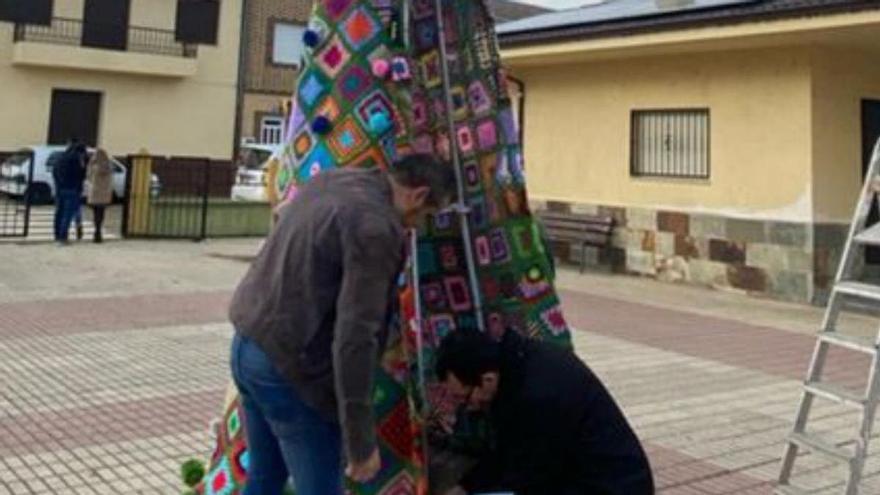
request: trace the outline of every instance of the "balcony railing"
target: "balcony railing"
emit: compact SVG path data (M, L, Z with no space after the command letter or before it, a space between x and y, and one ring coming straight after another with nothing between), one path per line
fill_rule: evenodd
M197 54L197 46L178 42L175 38L175 32L171 30L132 26L126 28L126 38L124 46L107 46L106 44L90 42L84 39L84 21L77 19L55 17L50 26L20 24L15 26L14 37L15 42L30 42L45 43L134 52L140 53L190 58L195 58ZM88 26L91 32L100 34L102 26L92 24ZM117 26L108 26L104 29L109 33L116 32Z

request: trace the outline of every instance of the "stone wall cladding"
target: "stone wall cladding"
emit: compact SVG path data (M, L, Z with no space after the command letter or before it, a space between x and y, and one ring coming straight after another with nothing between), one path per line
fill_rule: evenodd
M587 265L617 272L653 277L663 281L689 283L739 291L796 302L815 302L816 292L821 290L832 276L843 243L838 226L818 226L802 223L742 219L683 212L569 203L556 201L533 201L533 210L548 210L612 216L617 223L610 247L606 249L587 248ZM562 260L580 264L580 246L557 246L556 253Z

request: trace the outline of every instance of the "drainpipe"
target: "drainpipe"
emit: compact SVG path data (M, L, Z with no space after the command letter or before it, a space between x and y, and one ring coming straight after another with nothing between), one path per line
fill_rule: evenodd
M232 162L235 163L239 154L242 131L242 123L245 87L245 76L247 68L247 59L249 43L249 31L248 12L249 0L241 0L240 40L236 89L235 115L234 130L234 137L232 157Z

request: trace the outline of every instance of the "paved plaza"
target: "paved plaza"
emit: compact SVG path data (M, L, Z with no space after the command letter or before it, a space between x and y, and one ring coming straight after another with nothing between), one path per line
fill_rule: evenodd
M178 494L181 490L178 475L181 460L209 454L212 444L207 426L219 411L228 377L227 360L231 330L224 316L231 291L257 247L256 241L188 242L131 242L57 248L50 245L0 245L0 494ZM745 295L663 284L629 277L563 272L558 282L580 354L607 383L644 441L652 461L660 493L671 495L710 494L769 494L800 392L800 384L814 341L810 332L819 324L821 309L751 299ZM841 470L823 457L807 455L798 460L798 482L822 494L840 494ZM814 412L816 431L841 442L853 434L857 417L839 406L821 403ZM865 381L867 358L842 351L831 358L830 373L836 380L855 386ZM871 456L862 492L880 494L880 456ZM856 316L848 322L858 332L871 331L870 320Z

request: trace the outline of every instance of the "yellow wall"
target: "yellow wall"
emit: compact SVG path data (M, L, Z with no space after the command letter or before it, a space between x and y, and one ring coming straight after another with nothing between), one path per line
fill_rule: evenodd
M815 178L814 199L816 220L822 222L849 222L861 186L862 152L861 99L880 99L880 54L861 51L825 48L813 50L813 70L814 150L813 173Z
M732 216L808 221L811 217L811 127L810 52L805 48L781 48L684 54L520 68L513 72L526 81L526 164L530 195L535 199L708 212ZM705 181L630 178L630 112L635 109L686 108L691 107L711 109L711 180Z
M52 88L98 91L103 93L102 112L99 127L99 143L115 154L133 153L143 148L155 153L206 156L229 159L233 146L237 69L239 51L241 0L223 0L221 13L218 46L199 46L196 74L189 77L163 77L112 72L109 61L106 70L72 70L61 67L39 67L13 64L12 26L0 22L0 102L0 151L24 145L44 143L47 136ZM133 0L131 24L174 30L175 0ZM83 0L55 1L55 16L81 18ZM93 50L58 46L59 53L85 53Z

